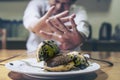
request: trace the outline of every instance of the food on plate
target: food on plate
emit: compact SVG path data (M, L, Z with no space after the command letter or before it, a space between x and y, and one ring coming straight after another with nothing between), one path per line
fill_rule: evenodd
M53 71L57 72L64 71L68 71L72 69L79 68L80 69L84 69L88 67L89 65L89 64L86 58L80 53L76 51L72 51L74 52L70 52L65 54L60 54L52 58L47 60L46 62L45 60L45 65L44 69L48 71Z
M38 47L36 55L37 53L37 60L40 61L44 61L44 69L48 71L53 71L58 72L63 71L67 71L71 70L75 68L84 69L88 67L89 65L88 61L80 52L74 51L69 52L67 51L60 52L60 50L56 43L52 40L46 40L42 42L41 42L39 46Z
M40 43L37 49L37 53L36 51L37 56L37 60L40 61L44 61L55 56L57 54L58 54L60 50L56 43L52 40L44 40L44 41Z

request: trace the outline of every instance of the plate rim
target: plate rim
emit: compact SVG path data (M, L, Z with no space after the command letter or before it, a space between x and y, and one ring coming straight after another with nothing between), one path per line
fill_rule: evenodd
M100 69L100 65L98 63L94 63L96 62L89 64L93 66L95 65L98 67L96 68L91 71L84 72L83 70L73 71L61 72L38 72L40 73L36 72L38 73L33 72L33 73L21 71L18 71L14 69L12 69L9 67L7 66L10 66L10 63L13 63L21 60L14 60L16 61L12 61L5 64L5 67L10 70L16 72L26 74L34 75L38 75L41 76L39 75L46 76L59 76L72 75L83 74L87 73L94 72ZM21 59L24 60L28 60L32 58L28 58L26 59ZM90 68L88 67L85 69L84 70L86 70L88 68ZM33 58L31 59L36 59L34 58Z

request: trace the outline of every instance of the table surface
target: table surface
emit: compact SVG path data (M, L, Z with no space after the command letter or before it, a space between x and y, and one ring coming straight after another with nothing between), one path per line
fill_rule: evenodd
M100 70L98 70L93 73L87 75L87 77L83 76L84 77L83 80L119 80L120 78L120 52L85 52L84 50L84 53L86 53L90 54L93 58L102 59L109 61L115 64L111 67L107 65L109 64L102 62L98 61L94 61L97 62L99 64L100 64L101 67ZM12 59L1 62L0 63L0 73L1 73L0 76L0 80L13 80L7 75L10 74L8 75L12 74L14 77L14 75L19 77L21 77L21 75L19 76L15 73L10 71L11 70L8 70L5 66L1 65L2 64L4 64L8 62L20 59L25 59L26 57L26 50L0 50L0 62L3 58L4 59L7 58L16 54L21 54L21 56L16 57ZM78 79L74 79L77 80L82 80L82 78L76 78Z

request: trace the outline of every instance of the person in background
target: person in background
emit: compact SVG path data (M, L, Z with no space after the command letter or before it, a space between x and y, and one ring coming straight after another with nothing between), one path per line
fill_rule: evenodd
M47 39L48 40L54 40L58 45L61 50L80 50L80 46L87 38L89 34L89 30L87 24L86 25L87 18L87 14L83 7L79 7L73 4L77 1L75 0L31 0L28 4L26 9L25 10L23 18L23 23L26 29L28 29L30 33L27 43L27 50L30 51L36 50L38 45L40 44L40 42Z

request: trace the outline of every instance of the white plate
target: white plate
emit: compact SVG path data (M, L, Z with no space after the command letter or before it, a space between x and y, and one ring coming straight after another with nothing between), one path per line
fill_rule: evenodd
M28 59L18 60L10 62L5 65L6 67L7 68L11 70L12 71L21 73L25 74L29 76L41 78L42 77L54 77L58 78L63 77L70 77L71 75L71 77L76 75L88 73L93 72L99 69L100 69L100 65L96 63L91 63L90 66L85 69L81 70L76 70L64 72L50 72L44 71L44 69L39 68L42 67L43 67L44 62L39 62L39 64L35 58L30 58ZM25 63L26 62L31 63L29 64L33 66L32 67Z

